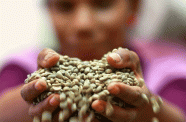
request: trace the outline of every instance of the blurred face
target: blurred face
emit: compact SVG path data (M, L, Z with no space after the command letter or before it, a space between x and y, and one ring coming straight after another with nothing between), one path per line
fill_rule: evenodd
M61 52L60 53L64 55L68 55L72 57L77 57L83 60L99 59L106 53L114 48L121 46L126 46L124 37L127 26L127 22L132 13L128 0L49 0L49 10L58 39L59 39Z

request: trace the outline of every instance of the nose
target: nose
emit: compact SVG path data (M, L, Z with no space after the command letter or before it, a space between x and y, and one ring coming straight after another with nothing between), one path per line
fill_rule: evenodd
M76 9L79 9L77 10L75 15L74 18L74 29L76 30L78 37L83 38L91 37L93 34L93 15L90 8L87 5L83 4L82 5L78 5L80 6Z

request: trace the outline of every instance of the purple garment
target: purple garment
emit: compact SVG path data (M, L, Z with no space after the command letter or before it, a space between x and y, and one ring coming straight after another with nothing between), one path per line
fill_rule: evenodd
M24 83L24 81L29 73L34 72L36 69L37 71L37 56L41 50L37 49L33 48L35 49L30 48L30 49L25 50L19 53L13 54L6 57L4 59L6 63L1 67L0 72L0 84L1 82L0 89L0 93L4 90L8 88L13 87L20 84Z
M175 104L185 111L186 113L186 52L185 48L181 45L172 43L173 44L169 44L165 42L148 42L141 43L144 41L136 41L134 44L135 50L138 54L140 57L142 62L142 66L144 77L146 84L150 91L151 91L156 94L158 94L162 97Z
M156 94L158 94L164 98L177 105L181 108L186 112L186 57L186 53L185 48L180 46L182 45L169 44L162 42L161 43L155 42L146 42L135 40L133 45L132 50L134 49L140 57L142 67L145 81L147 86L149 90ZM22 52L22 53L10 56L8 61L7 62L1 70L0 75L0 80L1 84L0 87L0 91L1 91L6 88L15 86L21 83L24 83L24 81L28 74L35 71L37 68L37 56L41 50L37 49L29 49L29 50Z

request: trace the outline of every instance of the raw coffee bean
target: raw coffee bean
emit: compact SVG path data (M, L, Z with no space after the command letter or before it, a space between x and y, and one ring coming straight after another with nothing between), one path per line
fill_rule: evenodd
M140 78L139 81L139 87L142 87L144 84L144 79Z
M77 110L77 107L75 103L73 103L71 107L71 111L74 112Z
M54 93L60 94L60 103L59 107L63 110L59 114L59 121L61 122L66 120L69 116L69 111L68 107L70 107L72 112L77 111L79 115L75 114L69 118L69 121L77 121L79 122L84 121L89 122L93 119L94 113L91 107L92 101L99 99L103 100L107 102L106 112L107 116L111 116L114 110L113 109L112 104L125 108L125 102L119 100L114 97L108 92L107 87L112 81L118 82L122 82L130 86L143 86L145 80L141 79L137 80L133 72L129 69L115 69L109 65L106 58L110 52L106 53L100 60L87 61L83 61L77 58L71 58L65 54L64 56L60 55L59 62L54 66L50 68L40 69L34 72L27 76L27 79L25 79L25 83L28 83L36 79L41 78L45 80L47 84L47 90L37 97L33 104L36 105L42 101L50 95ZM160 98L157 103L153 103L153 109L156 114L159 109L157 106L162 103ZM146 101L148 101L147 97L142 93L142 98ZM91 114L83 120L83 117L87 112ZM43 114L43 118L44 116L46 114ZM48 119L47 121L52 121Z
M112 115L114 111L113 107L110 102L111 101L107 101L106 110L106 116L111 116Z
M89 106L86 104L84 104L81 108L78 114L79 119L82 120L83 120L83 117L87 111Z
M86 91L87 94L89 94L93 92L93 91L92 87L89 87Z
M59 122L64 122L64 120L66 120L69 116L69 110L68 109L64 109L64 110L59 112Z
M70 91L69 92L69 98L71 98L72 100L76 97L75 96L74 92ZM71 90L72 90L72 89L71 88Z
M112 73L112 69L106 69L105 73L109 74Z
M70 122L79 122L78 119L78 117L71 117L69 121Z
M44 111L42 114L42 122L52 122L52 113L48 111Z
M94 113L95 112L91 111L89 116L86 118L86 122L91 122L93 120L94 116Z
M56 74L56 77L60 79L64 78L63 77L62 73L60 72L62 71L58 71Z
M152 108L154 113L156 114L160 111L160 107L158 103L155 98L156 97L151 97L150 100L152 104Z
M66 94L62 92L60 95L60 101L65 101L66 99Z
M53 78L57 77L56 76L56 74L52 74L48 76L48 79Z
M160 111L160 109L159 105L152 105L153 112L156 114Z
M69 91L71 89L69 87L65 86L63 89L63 91Z
M99 95L98 94L94 94L92 97L92 100L98 100L99 99Z
M158 97L159 105L162 105L163 103L163 101L161 97L159 95Z
M55 71L59 71L61 69L58 67L52 67L51 70Z
M159 120L155 117L153 117L152 120L152 122L159 122Z
M96 92L100 92L102 88L102 86L98 86L96 90Z
M34 116L33 121L34 122L40 122L40 118L38 116Z
M67 100L67 104L71 106L73 102L73 100L72 99L68 97Z
M61 91L61 86L54 86L52 87L54 91Z
M102 98L106 97L106 93L102 91L103 92L98 93L99 97Z
M141 95L144 100L148 103L149 103L149 100L146 94L142 93L144 94Z
M74 99L75 104L76 103L80 100L81 100L82 96L80 95L78 96Z
M60 107L61 109L65 109L68 108L68 104L67 101L62 101L64 102L60 102Z
M112 74L111 79L117 79L119 77L117 75L113 75Z

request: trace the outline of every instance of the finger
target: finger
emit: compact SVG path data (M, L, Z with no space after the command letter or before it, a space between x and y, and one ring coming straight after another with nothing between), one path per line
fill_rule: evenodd
M44 111L48 111L52 113L59 105L60 101L59 94L53 94L51 95L41 102L36 105L31 105L31 107L29 109L29 115L33 116L37 116L41 117L41 116Z
M115 68L129 68L134 71L134 72L136 75L140 75L140 77L142 77L142 73L141 69L140 62L138 55L134 52L127 49L122 48L122 49L115 50L115 51L111 53L107 56L107 60L110 65Z
M33 81L28 83L23 86L21 91L21 95L24 100L30 102L30 104L33 100L35 98L41 94L41 93L47 89L47 85L45 80L43 79L37 79Z
M145 94L142 94L142 91L140 87L136 86L132 86L132 87L123 83L119 82L113 82L109 84L107 88L110 93L111 94L119 98L129 104L137 107L143 106L144 104L149 103L147 96L147 94L145 97Z
M48 68L53 66L58 62L60 57L59 58L59 54L55 52L55 51L51 49L46 48L42 50L38 55L37 61L38 65L38 68Z
M92 103L92 108L98 112L112 121L117 122L123 122L127 121L125 122L131 121L136 118L137 112L135 109L124 109L114 105L112 105L113 109L113 110L112 114L108 116L107 114L106 116L106 110L107 102L106 102L102 100L97 100Z

